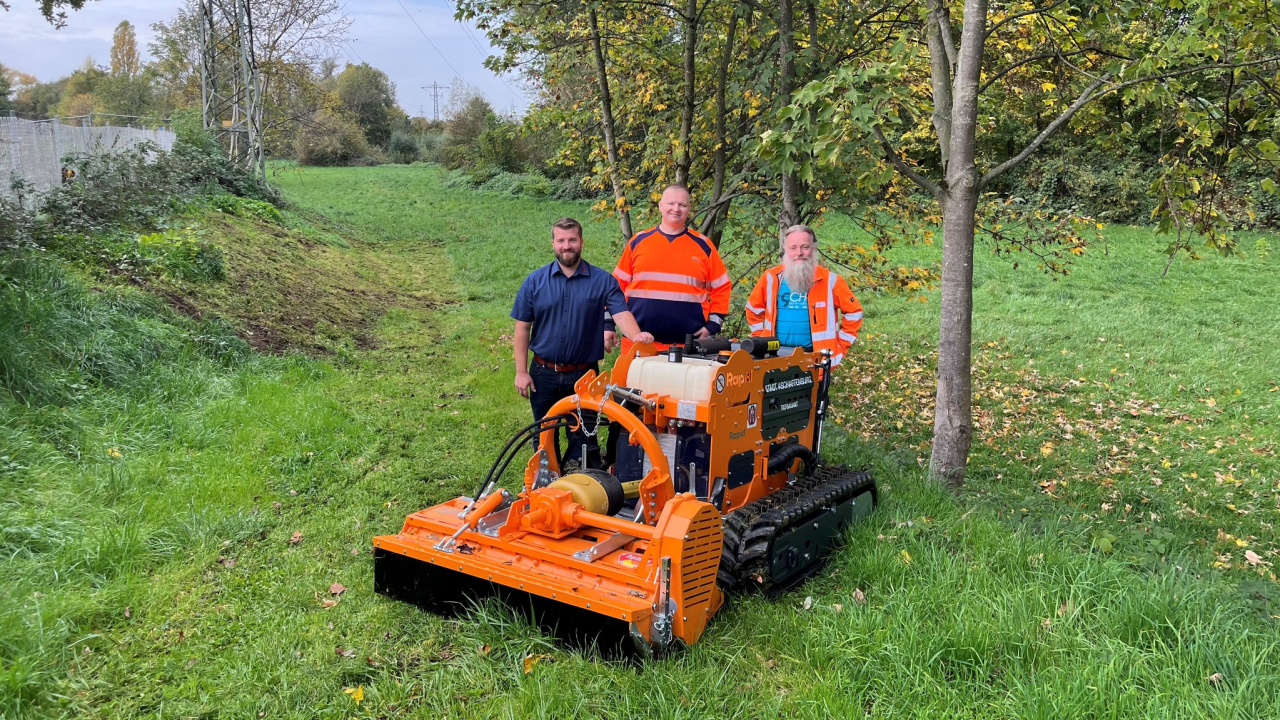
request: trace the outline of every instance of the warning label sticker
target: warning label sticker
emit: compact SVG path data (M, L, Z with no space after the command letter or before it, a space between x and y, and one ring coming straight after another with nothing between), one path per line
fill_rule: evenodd
M642 560L643 556L635 553L622 553L618 558L618 563L624 567L631 568L635 568L639 566Z

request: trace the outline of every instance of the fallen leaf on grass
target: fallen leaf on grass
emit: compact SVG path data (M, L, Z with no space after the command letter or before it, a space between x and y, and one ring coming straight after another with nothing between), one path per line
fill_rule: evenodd
M908 551L906 549L902 549L898 554L899 560L905 564L911 564L912 558Z
M126 619L131 618L131 607L127 606L125 609L123 614Z
M811 609L813 603L813 599L811 596L807 596L803 602L803 609L807 610Z
M336 596L340 595L346 591L346 587L341 584L336 582L330 585L329 592L330 594Z
M275 510L279 511L282 507L282 503L281 503L277 501L273 501L271 507Z
M832 605L832 609L837 613L842 612L843 608L842 604L837 603Z
M548 654L530 654L523 659L524 674L530 674L535 666L541 661L551 659L552 656Z
M351 551L351 555L356 556L360 555L360 550L357 548L353 548Z
M363 686L361 685L354 688L344 688L344 693L348 694L358 707L364 698Z
M355 649L345 649L340 646L335 647L335 652L338 656L347 658L354 657L355 653Z
M1250 565L1255 567L1259 565L1270 565L1271 563L1262 560L1258 554L1252 550L1247 550L1245 553L1245 559Z
M479 649L480 655L488 655L491 650L491 645L486 643Z
M292 535L287 542L294 545L299 544L303 538L303 534L299 531L295 531Z
M860 589L856 589L853 593L853 599L855 603L861 605L866 603L865 593Z
M1224 680L1224 676L1221 672L1216 672L1205 678L1212 684L1218 684Z
M236 564L236 560L233 558L219 557L217 562L225 567L229 569L234 568Z

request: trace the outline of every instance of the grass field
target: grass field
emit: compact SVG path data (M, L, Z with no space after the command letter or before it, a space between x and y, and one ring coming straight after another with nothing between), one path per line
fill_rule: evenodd
M275 333L269 346L321 352L321 360L206 349L213 332L125 290L90 293L73 278L61 287L78 325L116 327L85 336L90 350L145 330L176 335L145 358L121 355L119 376L99 372L57 403L4 403L0 459L0 716L7 717L1026 717L1275 718L1280 704L1280 597L1274 577L1280 510L1280 362L1277 258L1256 256L1175 263L1166 279L1158 242L1142 230L1108 230L1108 254L1092 250L1063 281L982 256L977 271L976 361L979 433L967 488L957 497L927 485L920 464L926 458L937 303L867 295L864 337L839 382L836 411L847 434L831 433L827 450L836 460L872 468L882 484L882 505L817 579L782 599L736 598L695 648L639 668L564 650L496 604L448 621L373 595L369 537L397 529L406 513L469 490L507 434L527 421L528 405L511 390L509 301L523 275L548 259L547 227L560 215L588 216L586 205L506 198L445 187L431 166L285 172L277 179L298 208L281 228L211 214L199 220L228 246L229 281L220 287L164 288L246 332ZM29 299L55 279L8 281L4 307L45 318ZM609 267L617 252L606 227L588 226L587 260ZM902 256L928 262L937 248L915 247ZM522 659L547 654L527 675ZM42 333L16 321L6 332ZM851 232L833 220L827 238Z

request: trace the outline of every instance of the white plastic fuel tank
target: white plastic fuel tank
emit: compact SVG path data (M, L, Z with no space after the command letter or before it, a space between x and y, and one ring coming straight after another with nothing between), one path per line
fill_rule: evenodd
M639 389L643 394L657 393L688 401L705 401L710 398L713 384L720 362L695 358L686 358L681 362L669 362L667 354L649 357L635 358L630 364L626 383L628 387Z

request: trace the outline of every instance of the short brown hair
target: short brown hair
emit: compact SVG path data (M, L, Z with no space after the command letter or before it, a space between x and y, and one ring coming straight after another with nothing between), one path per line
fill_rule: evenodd
M660 194L665 194L666 191L673 188L679 189L685 192L687 196L691 197L691 192L687 186L681 183L672 183L665 186L662 190Z
M583 239L583 230L581 224L576 220L569 217L558 219L553 225L552 236L554 240L554 229L571 230L576 230L580 240Z

